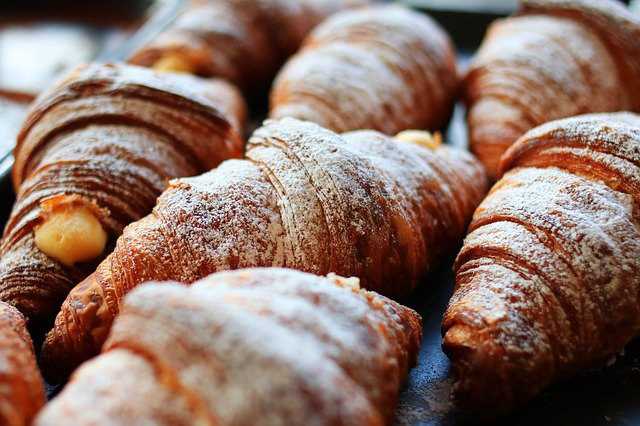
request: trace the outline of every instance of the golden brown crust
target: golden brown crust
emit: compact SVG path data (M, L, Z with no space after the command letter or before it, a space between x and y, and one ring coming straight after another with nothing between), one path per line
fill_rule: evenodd
M38 411L44 404L45 400L44 385L37 366L31 339L27 331L24 318L15 308L0 301L0 423L4 426L29 426Z
M387 134L395 134L404 129L439 129L449 119L459 83L454 48L448 36L438 24L427 16L399 6L380 6L338 13L316 28L307 39L302 50L289 61L278 75L272 89L270 116L274 118L292 117L311 121L338 132L362 129L375 129Z
M189 5L172 25L156 39L133 55L129 62L140 65L152 66L167 55L178 55L195 74L207 77L219 77L232 82L246 91L266 88L277 69L287 57L297 50L306 34L327 16L342 9L367 4L368 0L214 0L205 1L192 0Z
M520 14L542 14L575 20L598 34L607 46L617 65L617 70L621 80L627 88L630 94L637 93L640 88L640 82L637 78L640 74L640 45L638 41L640 34L640 19L627 8L621 7L620 2L596 0L522 0ZM631 95L629 100L635 112L640 110L640 99L636 96Z
M589 367L600 365L619 352L640 330L640 116L629 114L596 114L555 121L531 130L506 152L502 162L503 176L477 210L463 248L456 262L456 288L443 322L444 348L451 358L457 379L456 392L462 403L487 415L505 412L529 400L550 383Z
M91 276L71 292L45 342L43 355L46 372L63 374L99 349L119 308L123 295L142 282L150 280L173 280L192 282L216 271L257 266L281 266L319 274L334 272L347 276L359 276L364 287L395 297L407 295L460 241L472 212L484 195L486 179L479 164L466 152L443 147L433 150L409 143L398 142L375 131L348 133L341 137L316 125L291 119L266 122L250 140L245 160L229 160L210 172L195 178L175 180L160 198L152 214L126 228L114 251Z
M465 94L469 108L468 118L470 134L471 149L485 165L490 175L495 177L500 157L510 145L528 130L551 120L592 112L631 110L640 111L640 100L634 94L640 90L640 19L615 0L523 0L520 14L497 22L492 25L465 79Z
M216 81L204 82L188 76L163 76L142 68L120 65L90 65L76 70L57 86L41 96L32 109L18 138L13 175L17 198L0 246L0 299L15 305L30 319L46 320L51 318L71 287L96 266L101 258L92 263L68 267L42 253L34 243L33 230L43 219L42 203L80 203L94 212L111 238L115 239L126 225L148 213L169 179L178 176L194 175L215 166L223 159L240 156L242 148L241 129L244 119L244 104L238 92L228 84Z
M336 275L326 278L286 269L263 268L217 273L189 287L177 284L145 285L128 295L101 355L80 368L63 392L43 411L36 422L38 426L59 424L62 419L78 425L91 424L91 419L108 418L114 426L149 420L158 425L217 424L256 425L276 424L307 425L311 412L316 425L389 424L392 420L399 390L411 366L415 363L421 338L421 319L417 313L380 295L362 290ZM126 386L141 381L142 393L126 391Z

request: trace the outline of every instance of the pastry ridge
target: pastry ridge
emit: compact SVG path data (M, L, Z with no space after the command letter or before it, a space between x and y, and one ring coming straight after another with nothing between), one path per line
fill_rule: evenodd
M492 178L497 176L500 157L516 140L530 129L556 119L589 113L624 111L640 111L640 102L634 94L640 90L640 47L637 42L640 32L640 19L629 11L625 6L614 0L522 0L519 12L514 16L496 21L490 28L465 78L464 88L467 105L471 149L485 165Z
M451 358L456 378L455 393L464 405L490 416L507 412L531 399L552 382L571 376L584 369L601 365L621 351L628 342L640 332L640 217L638 213L640 168L640 116L628 113L586 115L551 122L528 132L504 154L501 164L502 176L476 211L463 247L455 263L456 287L443 321L444 349Z
M189 76L163 75L135 66L104 64L93 64L77 68L52 88L41 95L32 107L19 135L14 154L13 180L17 198L0 244L0 299L18 307L29 320L46 323L52 318L73 283L85 277L102 259L69 267L42 252L35 242L34 231L43 221L49 208L65 205L82 205L92 211L110 238L115 239L127 224L147 214L169 179L179 176L193 175L209 169L227 158L240 157L244 143L241 136L245 118L244 102L236 89L224 81L213 80L205 82Z
M155 424L308 424L309 413L313 413L313 425L389 424L393 418L398 392L411 366L415 364L421 338L421 318L416 312L375 293L358 289L357 280L330 275L326 278L292 270L275 268L256 268L214 274L188 287L173 283L143 285L126 297L123 308L100 355L80 368L60 395L42 411L35 424L40 426L57 424L62 418L74 420L76 425L90 424L92 419L108 415L114 425L127 424L131 419L151 421ZM122 391L130 380L142 383L141 400ZM124 385L109 374L115 370L128 371Z
M274 118L292 117L311 121L338 132L366 129L373 129L392 135L406 129L439 129L449 120L459 83L453 44L443 29L430 17L396 5L387 5L344 11L333 15L310 33L300 51L290 59L277 76L270 95L270 116Z

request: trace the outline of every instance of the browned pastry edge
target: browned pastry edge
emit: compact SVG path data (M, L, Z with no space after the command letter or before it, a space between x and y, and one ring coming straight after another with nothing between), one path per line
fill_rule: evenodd
M306 424L311 413L317 425L391 424L399 390L410 368L415 364L421 340L421 318L416 312L377 294L359 289L356 278L347 279L331 274L326 278L291 270L274 268L255 268L214 274L188 287L174 283L146 284L128 295L101 355L80 367L62 392L41 414L35 424L39 426L57 425L63 419L78 425L90 424L107 417L114 426L129 424L133 420L161 425L220 424ZM137 392L126 392L133 385Z
M38 411L45 403L44 385L37 366L33 346L23 316L13 307L0 301L0 423L4 426L29 426Z
M627 113L586 115L555 121L531 130L507 151L501 162L501 178L477 209L464 245L456 261L456 288L443 322L444 350L451 359L456 380L455 393L460 404L486 417L507 413L531 400L549 384L572 376L585 369L600 366L621 351L628 342L640 333L640 157L640 116Z
M472 212L486 191L486 179L479 164L466 152L445 147L433 149L394 140L377 132L363 131L338 135L314 124L293 119L269 120L250 140L245 160L229 160L210 172L195 178L175 180L160 198L152 214L126 228L114 251L91 276L76 286L67 298L43 346L43 362L46 374L57 380L99 350L120 307L122 297L138 284L150 280L174 280L192 282L216 271L259 266L280 266L320 274L332 272L347 276L358 276L364 287L394 297L405 297L458 244Z

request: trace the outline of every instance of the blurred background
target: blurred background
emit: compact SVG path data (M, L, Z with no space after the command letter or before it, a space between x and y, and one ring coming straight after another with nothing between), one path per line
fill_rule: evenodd
M106 0L85 2L74 0L1 0L0 5L0 95L10 94L22 100L32 97L49 84L55 76L75 65L97 58L107 60L121 59L127 52L119 52L118 47L131 42L130 37L137 34L141 26L159 28L158 15L162 15L161 11L174 11L186 0ZM398 0L403 3L425 10L441 22L454 37L459 47L465 49L474 49L482 38L486 25L496 17L512 13L517 8L517 0ZM632 0L635 8L640 8L640 0ZM166 13L166 18L174 14Z

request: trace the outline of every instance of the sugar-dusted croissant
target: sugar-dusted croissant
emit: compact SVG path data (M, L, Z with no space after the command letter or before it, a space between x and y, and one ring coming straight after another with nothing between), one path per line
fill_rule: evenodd
M97 271L74 289L67 298L44 345L43 360L48 375L63 374L99 350L119 309L121 298L136 285L149 280L174 280L188 283L220 270L259 266L281 266L319 274L333 273L360 277L363 287L392 296L407 295L440 259L459 244L473 211L485 193L486 181L481 165L466 152L442 147L431 149L412 143L397 141L374 131L363 131L340 136L314 124L291 119L269 121L250 138L245 160L227 160L216 169L199 177L175 180L160 198L152 214L126 228L113 253L98 267Z
M163 76L143 68L121 65L91 65L78 69L36 102L18 138L13 176L18 197L0 245L0 299L16 306L30 319L51 320L70 288L94 269L125 225L149 213L170 178L202 173L226 159L241 156L243 143L239 135L244 115L244 104L238 92L226 83L219 81L204 82L192 76Z
M549 121L584 113L629 110L640 111L640 29L640 17L634 15L617 0L522 0L521 12L517 15L497 22L492 25L465 79L465 91L469 108L468 119L471 149L483 163L491 176L495 176L500 158L507 148L528 130Z
M24 318L17 309L0 301L0 424L4 426L29 426L39 409L44 405L45 399L44 385L37 366L32 343L26 327Z
M208 425L384 425L392 420L398 392L416 358L421 339L421 318L416 312L375 293L361 290L356 278L346 279L332 274L326 278L287 269L259 268L214 274L190 287L176 284L147 284L128 295L101 355L80 368L60 395L44 409L34 424L41 426L65 424L84 425L103 424L102 419L109 419L109 425L148 424L174 426L199 424Z
M462 404L486 413L504 412L529 400L550 383L605 362L620 351L640 330L640 116L620 113L582 116L549 123L526 133L503 157L501 168L505 174L476 211L468 236L456 262L456 289L443 322L444 348L451 358L457 379L456 392Z
M366 4L368 0L191 0L188 6L172 25L156 39L133 55L130 61L135 64L175 71L183 71L207 77L220 77L232 82L245 90L266 89L277 69L287 57L296 51L307 33L329 15L345 8Z
M313 31L306 41L302 50L289 61L277 77L272 89L270 117L293 117L311 121L338 132L362 129L375 129L387 134L394 134L405 129L439 129L449 119L458 85L455 51L447 34L429 17L400 6L379 6L358 10L341 12L331 17Z

